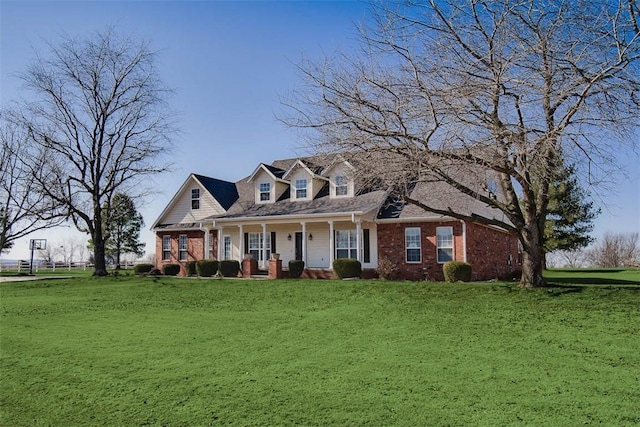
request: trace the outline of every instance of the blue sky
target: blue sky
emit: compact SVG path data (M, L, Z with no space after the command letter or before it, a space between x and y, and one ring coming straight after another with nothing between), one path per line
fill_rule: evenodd
M33 57L33 48L42 50L43 40L55 40L62 31L74 35L87 34L114 24L120 32L131 33L148 39L153 49L160 51L158 66L163 83L176 90L171 102L178 115L181 132L175 139L174 159L176 166L172 173L154 178L161 193L149 197L140 208L148 228L190 172L234 181L250 173L258 163L305 154L297 131L288 129L275 119L275 114L282 109L278 99L286 95L300 82L294 67L303 56L316 60L339 49L348 51L355 46L356 24L366 19L367 3L357 1L274 2L164 1L94 2L72 1L2 1L0 6L0 101L3 106L20 95L21 89L16 74L23 71ZM604 211L597 220L594 235L598 236L607 231L640 231L640 176L638 155L626 155L621 158L629 173L628 178L620 178L617 192L603 192L597 200ZM33 238L47 238L55 244L69 236L69 228L56 231L38 232ZM27 258L29 238L20 240L5 258ZM154 250L154 235L146 229L142 236L150 252Z

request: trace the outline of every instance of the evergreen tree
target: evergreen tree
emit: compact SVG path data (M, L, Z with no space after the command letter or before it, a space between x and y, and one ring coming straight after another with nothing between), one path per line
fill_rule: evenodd
M106 236L105 243L105 249L107 254L111 254L115 257L116 269L120 266L121 255L131 253L139 256L143 256L145 243L139 243L140 235L140 231L144 223L142 216L137 212L133 201L128 195L121 193L116 193L113 198L111 206L105 206L107 221L105 225Z
M0 206L0 254L6 250L10 250L13 245L13 241L7 241L9 240L5 237L10 234L8 221L8 216L5 212L6 210L4 206Z
M564 250L571 251L586 247L595 240L589 234L593 228L593 221L601 210L593 207L593 202L587 201L587 194L578 181L574 165L570 165L566 167L560 166L554 180L549 187L549 199L548 212L545 223L543 248L545 254L558 250Z

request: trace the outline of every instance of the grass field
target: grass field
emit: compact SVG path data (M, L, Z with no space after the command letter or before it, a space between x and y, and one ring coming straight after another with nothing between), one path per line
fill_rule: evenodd
M564 272L551 272L559 286L532 290L505 283L459 284L364 281L259 281L117 277L63 279L46 281L0 284L0 359L1 365L0 426L91 425L143 426L265 425L407 425L640 425L640 287L601 281L600 286L575 286Z

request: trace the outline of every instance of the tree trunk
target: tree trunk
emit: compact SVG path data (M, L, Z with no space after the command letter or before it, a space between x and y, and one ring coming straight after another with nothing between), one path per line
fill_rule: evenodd
M96 221L96 227L92 235L93 242L94 246L94 269L93 276L105 276L108 274L106 268L105 245L101 225L99 221Z
M523 243L522 275L519 287L545 287L546 283L543 276L544 253L542 247L542 234L533 226L534 231L522 233L524 239Z

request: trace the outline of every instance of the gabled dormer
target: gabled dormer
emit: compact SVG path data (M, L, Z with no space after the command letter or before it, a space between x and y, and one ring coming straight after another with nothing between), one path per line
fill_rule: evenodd
M261 163L254 171L247 180L248 183L254 183L255 202L264 204L273 203L289 188L289 182L283 179L284 170L268 165Z
M336 198L353 197L355 193L354 176L355 168L347 161L343 159L339 159L330 165L322 171L322 175L326 177L329 181L329 193L331 198Z
M290 199L293 201L300 201L313 200L324 186L328 179L320 174L321 168L298 159L291 166L282 177L289 181L291 186L291 194Z

